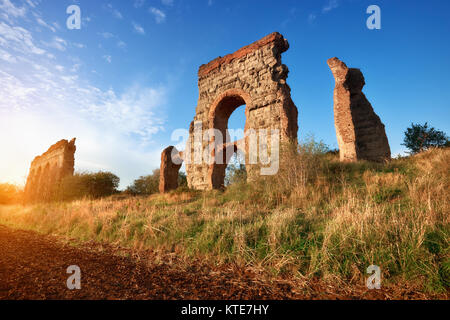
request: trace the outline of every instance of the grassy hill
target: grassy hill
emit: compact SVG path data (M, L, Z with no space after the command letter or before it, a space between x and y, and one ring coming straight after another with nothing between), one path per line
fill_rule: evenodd
M336 155L322 152L320 146L313 144L301 148L300 153L290 152L281 161L280 174L249 183L235 183L225 191L200 192L188 190L178 190L169 194L146 197L114 197L98 200L89 200L28 206L0 206L0 224L23 229L30 229L47 234L56 234L83 241L92 240L140 249L175 252L181 256L201 257L214 263L233 262L263 269L277 276L315 279L336 284L362 283L367 277L366 268L373 264L381 267L384 285L407 285L424 292L446 292L450 286L449 215L450 165L450 149L436 149L410 157L393 160L386 164L360 163L340 163Z

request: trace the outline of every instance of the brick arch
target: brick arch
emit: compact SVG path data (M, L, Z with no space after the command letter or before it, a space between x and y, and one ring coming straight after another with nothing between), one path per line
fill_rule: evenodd
M298 126L297 122L298 111L290 96L290 89L286 82L288 74L288 68L281 62L281 54L290 48L287 40L280 34L275 32L251 44L223 57L219 57L204 65L200 66L198 73L198 81L199 97L194 118L189 128L189 138L186 148L186 173L189 187L200 190L207 190L217 187L216 179L214 171L221 167L215 167L205 160L204 153L211 146L211 142L204 138L204 134L212 129L219 129L224 135L231 113L238 107L245 104L246 108L245 112L246 120L244 131L248 133L254 129L256 134L261 130L279 132L281 142L288 140L296 141L297 137ZM260 166L246 161L250 154L245 151L247 175L250 181L260 174Z
M209 128L219 129L222 133L224 139L226 138L225 131L228 127L228 121L232 113L239 107L246 104L245 113L246 122L245 124L244 131L248 130L248 124L247 120L249 115L249 111L252 107L252 100L250 95L245 91L241 89L229 89L218 96L211 105L209 112Z

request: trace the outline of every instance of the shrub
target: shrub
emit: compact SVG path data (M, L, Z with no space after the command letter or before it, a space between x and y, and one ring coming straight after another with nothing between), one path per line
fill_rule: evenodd
M124 193L134 195L149 195L154 194L159 192L159 188L160 170L156 168L151 175L142 176L134 181L132 185L128 186ZM185 172L179 172L178 179L178 184L180 188L187 188L187 178Z
M69 201L78 199L87 198L95 199L112 195L118 192L117 190L120 180L117 176L110 172L99 172L95 173L78 173L72 176L67 176L61 181L60 185L55 194L55 200Z
M235 153L231 159L226 169L225 175L225 179L224 183L226 187L232 184L237 183L245 182L247 179L247 175L244 156L240 153Z
M448 138L444 132L437 130L433 127L429 128L427 122L423 125L417 124L412 123L410 128L405 131L404 143L402 145L406 146L410 151L411 154L415 154L426 150L432 147L440 147L449 146L450 143Z
M158 192L159 184L160 170L156 168L151 175L142 176L134 181L132 185L128 186L125 192L134 195L150 195Z
M23 190L20 188L14 185L10 184L0 184L0 204L5 205L20 203L21 202Z

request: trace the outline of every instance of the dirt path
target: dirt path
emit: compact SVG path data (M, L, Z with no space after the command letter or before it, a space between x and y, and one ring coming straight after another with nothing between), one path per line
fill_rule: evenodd
M230 265L214 266L200 260L185 262L172 253L162 257L151 252L143 253L139 256L128 256L116 248L93 243L75 247L64 243L59 237L45 236L29 231L14 230L0 225L0 299L159 299L181 299L185 300L208 299L234 300L239 299L423 299L431 298L407 289L396 290L368 290L363 286L338 290L322 284L314 283L302 286L289 280L269 280L247 268ZM81 270L81 290L69 290L65 284L70 274L65 273L70 265L78 265Z
M176 260L169 263L149 263L149 259L139 261L135 258L121 256L109 249L88 248L90 246L75 247L67 245L50 236L43 236L33 232L13 230L0 225L0 299L262 299L273 299L292 298L296 295L291 293L288 285L281 283L270 283L259 280L255 274L225 268L215 270L201 263L193 266L177 265ZM69 276L66 271L70 265L78 265L81 270L81 290L69 290L65 284Z

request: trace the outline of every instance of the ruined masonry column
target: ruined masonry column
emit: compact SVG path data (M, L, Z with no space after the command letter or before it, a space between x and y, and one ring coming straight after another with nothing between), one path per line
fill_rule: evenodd
M385 131L385 127L367 99L362 91L365 84L365 79L360 69L348 68L345 63L336 58L332 58L327 61L335 79L334 100L334 111L335 125L340 154L340 161L352 161L364 160L382 162L390 159L391 155L389 144Z
M178 180L179 170L182 165L182 154L177 151L175 147L170 146L163 151L161 155L160 178L159 189L160 193L165 193L169 191L174 190L178 188ZM174 154L173 158L176 163L172 162L172 154Z

